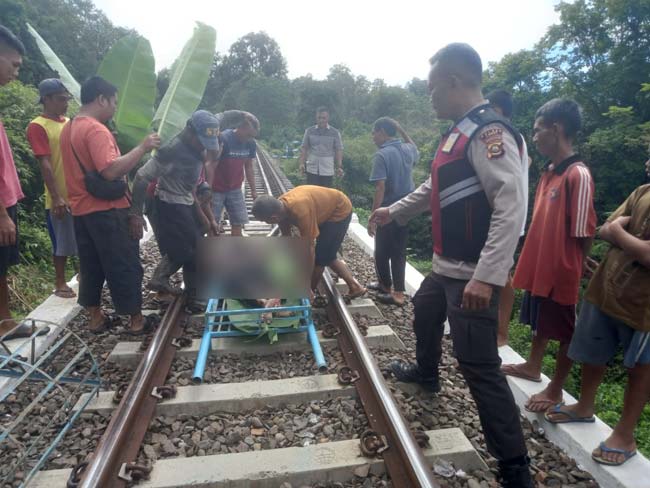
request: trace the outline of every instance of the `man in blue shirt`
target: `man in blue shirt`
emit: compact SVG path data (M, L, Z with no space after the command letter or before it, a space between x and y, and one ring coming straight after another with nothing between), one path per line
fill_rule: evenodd
M416 146L397 121L387 117L382 117L375 122L372 133L373 141L379 148L373 158L373 166L370 181L375 183L376 188L373 203L373 211L380 207L386 207L394 203L415 189L411 171L420 157ZM372 283L368 287L380 291L377 299L383 303L401 305L405 304L405 282L406 248L409 228L394 221L377 229L375 222L368 225L368 234L375 237L375 264L378 282Z

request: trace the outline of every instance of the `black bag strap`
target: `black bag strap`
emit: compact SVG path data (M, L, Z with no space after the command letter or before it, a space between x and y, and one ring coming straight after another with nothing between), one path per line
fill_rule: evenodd
M73 117L70 122L70 145L74 156L84 176L87 174L87 171L81 162L79 157L74 147L73 140L73 121L76 119Z

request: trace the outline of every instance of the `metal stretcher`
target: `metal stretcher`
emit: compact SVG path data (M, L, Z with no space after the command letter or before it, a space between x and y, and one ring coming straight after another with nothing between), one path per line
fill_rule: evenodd
M254 338L263 335L270 330L263 317L264 314L291 312L293 316L273 316L273 332L283 335L297 333L306 333L314 355L315 362L321 372L326 370L326 363L315 328L311 312L311 306L307 298L298 299L298 304L267 308L228 308L235 301L227 299L209 299L205 314L205 326L194 370L193 379L196 383L202 382L209 353L212 347L212 339L231 337L242 337Z

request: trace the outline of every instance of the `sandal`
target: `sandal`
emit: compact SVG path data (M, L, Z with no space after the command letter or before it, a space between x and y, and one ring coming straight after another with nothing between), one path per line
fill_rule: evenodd
M501 371L506 375L515 377L538 383L542 381L541 377L534 377L521 372L516 369L517 364L506 364L501 367Z
M347 293L344 297L345 300L348 301L364 296L368 291L366 288L362 288L361 290L353 294Z
M611 448L605 445L605 442L601 442L598 447L601 451L601 453L605 452L609 453L622 454L624 457L623 461L619 462L615 462L607 460L599 456L592 453L592 459L597 463L609 466L620 466L624 464L631 458L636 455L637 451L628 451L623 449Z
M100 326L93 329L88 327L88 331L94 334L102 334L121 322L120 316L110 315L105 315L104 320Z
M32 327L30 324L23 322L16 327L6 336L1 341L13 340L12 339L30 338L33 332ZM36 330L36 336L41 336L50 332L50 328L46 326Z
M392 294L388 293L381 293L376 296L377 301L381 302L381 303L389 305L404 306L406 302L406 298L403 302L398 302Z
M71 288L67 287L66 288L56 289L51 292L56 296L62 298L75 298L77 295Z
M550 423L554 424L575 423L595 423L595 418L593 415L588 417L581 417L572 411L562 410L562 408L565 405L561 403L556 405L550 409L544 414L544 418ZM559 419L554 418L549 415L562 415L563 417Z
M145 315L143 319L143 324L142 328L136 330L128 329L126 332L128 335L137 336L146 334L152 331L157 326L159 322L159 318L153 315Z

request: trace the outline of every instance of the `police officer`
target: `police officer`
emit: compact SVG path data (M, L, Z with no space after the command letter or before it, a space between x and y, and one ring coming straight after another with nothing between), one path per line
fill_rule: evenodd
M476 403L488 450L499 462L500 477L504 487L532 488L528 458L517 407L504 375L500 371L500 360L497 348L497 312L500 289L506 282L525 215L524 196L521 174L522 145L518 132L491 108L481 93L482 64L478 53L467 44L454 43L443 48L430 59L429 88L433 107L439 118L455 121L449 131L443 136L433 161L429 179L413 192L390 206L377 209L371 216L371 221L383 226L393 220L402 223L428 209L432 211L433 272L427 276L413 299L414 304L417 364L393 363L390 367L398 380L422 383L432 391L439 390L437 366L440 358L445 318L449 320L456 357Z

